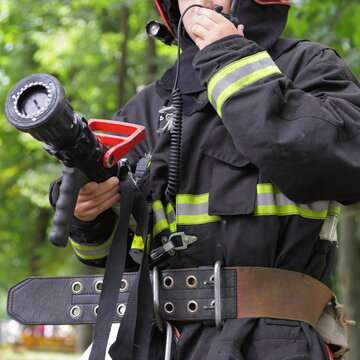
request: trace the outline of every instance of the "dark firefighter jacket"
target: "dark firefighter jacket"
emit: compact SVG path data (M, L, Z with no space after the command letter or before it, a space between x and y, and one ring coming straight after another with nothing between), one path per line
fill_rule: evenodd
M289 269L305 273L331 286L330 278L337 244L336 225L340 210L340 204L360 200L360 93L359 84L345 64L334 51L316 43L301 41L273 59L254 42L239 36L230 36L206 47L195 56L193 65L206 92L186 95L183 123L181 175L175 209L165 200L164 191L167 184L170 134L167 130L162 134L156 131L163 126L159 121L158 110L169 102L155 83L150 85L133 98L115 117L120 120L146 125L147 138L127 156L133 165L147 154L151 154L151 163L142 179L143 190L154 209L152 249L162 246L161 237L175 231L182 231L199 239L184 250L177 251L174 256L163 255L159 260L162 265L177 268L211 265L218 259L223 259L225 266L257 266ZM301 359L325 358L315 334L307 325L265 319L255 320L244 319L226 322L222 331L196 324L184 326L177 352L178 359L214 359L221 354L220 359L285 359L285 353L276 355L276 349L282 341L289 341L288 356L307 352L312 355ZM111 209L89 224L81 224L72 232L72 244L81 261L100 265L106 256L111 239L109 240L116 218ZM142 245L135 235L132 247L141 249ZM256 340L259 348L248 347L249 339ZM272 344L260 341L268 338L275 339ZM195 345L196 341L202 339L205 345ZM263 326L255 327L256 321Z

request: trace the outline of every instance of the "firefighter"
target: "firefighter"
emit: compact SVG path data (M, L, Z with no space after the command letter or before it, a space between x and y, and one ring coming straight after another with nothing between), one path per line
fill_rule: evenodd
M318 306L316 321L328 299L320 294L324 288L331 289L331 276L337 244L336 227L341 205L356 202L360 197L360 138L360 88L357 80L335 51L323 45L303 40L278 39L285 27L290 1L242 0L236 16L239 21L236 26L222 13L230 14L231 0L154 0L171 33L176 34L181 13L195 3L203 6L190 8L183 18L184 29L177 40L182 48L178 86L183 102L180 170L173 179L169 176L170 140L173 134L172 91L177 73L177 64L167 70L159 80L146 87L115 114L115 119L146 125L147 138L127 155L132 167L145 159L145 164L138 183L153 209L150 257L152 267L156 265L162 269L193 269L222 264L220 268L239 268L239 281L248 281L248 291L243 293L236 291L237 310L254 305L252 315L217 319L217 325L200 317L196 301L187 307L188 313L171 322L176 338L171 357L177 360L272 360L329 359L332 355L307 315ZM103 183L88 183L81 189L76 207L71 240L77 256L86 264L104 266L117 216L113 208L122 196L118 178L111 178ZM150 344L149 360L163 359L165 352L163 337L154 329ZM135 232L128 256L127 268L135 268L143 245ZM165 195L170 179L178 182L174 197ZM196 275L185 286L184 291L196 291ZM166 309L169 313L178 310L170 307ZM250 274L252 269L257 273L254 279ZM312 290L306 294L308 284ZM310 281L304 285L303 278Z

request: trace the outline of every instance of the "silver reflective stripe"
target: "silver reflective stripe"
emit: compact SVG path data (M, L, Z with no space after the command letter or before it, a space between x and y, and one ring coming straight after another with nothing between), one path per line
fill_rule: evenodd
M241 59L229 64L217 72L210 80L208 86L208 96L211 103L221 118L222 114L222 108L225 102L234 94L246 87L268 76L281 73L280 69L279 69L266 51L263 51Z
M174 223L176 220L176 216L174 211L173 209L169 212L171 213L166 214L166 217L169 224Z
M318 201L305 204L297 203L291 200L283 194L271 183L257 184L257 192L254 212L255 216L259 216L274 215L278 216L297 215L307 218L325 220L329 214L340 215L341 205L335 201Z
M74 249L78 256L84 259L98 259L107 256L109 252L110 248L111 245L108 246L100 250L92 250L91 247L88 247L88 251L75 248Z
M165 212L163 207L159 208L154 211L154 216L155 222L158 222L162 220L165 220L166 218Z
M118 221L117 219L113 232L107 241L99 245L94 245L80 244L74 241L70 237L70 242L75 252L81 259L88 260L95 260L103 258L108 256L111 246L116 229L117 229Z
M275 66L274 61L270 57L266 57L255 62L246 64L228 74L224 77L216 84L212 90L211 95L211 103L216 104L219 97L224 90L237 81L242 78L250 74L269 66Z
M296 203L292 201L282 193L257 193L256 205L275 205L280 206L295 205L304 209L307 209L315 211L320 211L327 210L329 206L329 201L318 201L306 204Z
M180 215L186 215L197 216L205 214L208 214L209 210L209 205L206 201L206 203L198 204L177 204L177 214Z
M107 256L110 250L110 248L112 243L113 233L111 237L105 242L103 244L94 246L86 245L81 245L70 239L70 241L75 252L80 258L87 260L93 260L103 258Z
M219 216L209 215L209 193L202 194L178 194L176 197L176 223L182 225L198 225L213 222L220 221L221 219Z
M155 201L152 206L154 213L154 217L153 236L155 236L165 229L169 229L171 232L176 231L176 226L175 219L176 219L174 210L171 204L170 203L166 205L165 210L161 201Z

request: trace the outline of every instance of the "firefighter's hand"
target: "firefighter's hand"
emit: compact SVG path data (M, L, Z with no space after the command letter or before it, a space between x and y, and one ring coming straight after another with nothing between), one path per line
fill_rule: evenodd
M190 34L189 34L200 50L210 44L227 36L234 35L239 35L244 36L243 29L244 31L244 26L240 25L236 28L233 23L232 23L222 15L210 9L197 7L194 9L195 15L191 14L191 18L186 19L186 14L184 17L184 23L187 30ZM190 24L185 24L187 19Z
M85 185L80 189L75 209L74 214L79 220L85 221L89 221L93 220L101 213L115 204L120 200L119 185L119 179L116 177L112 177L102 183L90 182Z

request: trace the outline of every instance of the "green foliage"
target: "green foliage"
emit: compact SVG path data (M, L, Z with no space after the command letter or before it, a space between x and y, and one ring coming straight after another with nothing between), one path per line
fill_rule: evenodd
M317 41L327 45L335 49L343 58L356 74L360 78L360 5L358 1L348 0L325 0L321 1L309 0L292 1L295 5L291 9L288 23L285 35L290 37L305 38L313 41Z
M147 83L159 75L155 73L150 77L147 73L147 63L141 60L146 59L162 66L173 62L175 48L163 50L160 58L149 59L147 52L148 40L144 30L147 21L158 16L153 3L136 0L127 1L109 0L36 0L0 0L0 108L4 108L5 98L11 87L24 76L38 72L49 73L57 77L66 89L67 96L75 110L88 118L111 118L118 107L118 89L120 80L125 82L125 100L129 99L136 91L137 86ZM20 133L7 122L2 111L0 111L0 272L2 290L29 275L52 275L79 272L78 262L69 247L65 250L55 248L46 239L46 234L49 230L52 213L48 201L48 187L51 181L61 175L61 165L42 150L42 145L27 134ZM119 66L123 55L120 50L124 37L121 31L121 15L126 6L129 10L129 38L127 43L128 53L126 60L126 79L119 79Z

